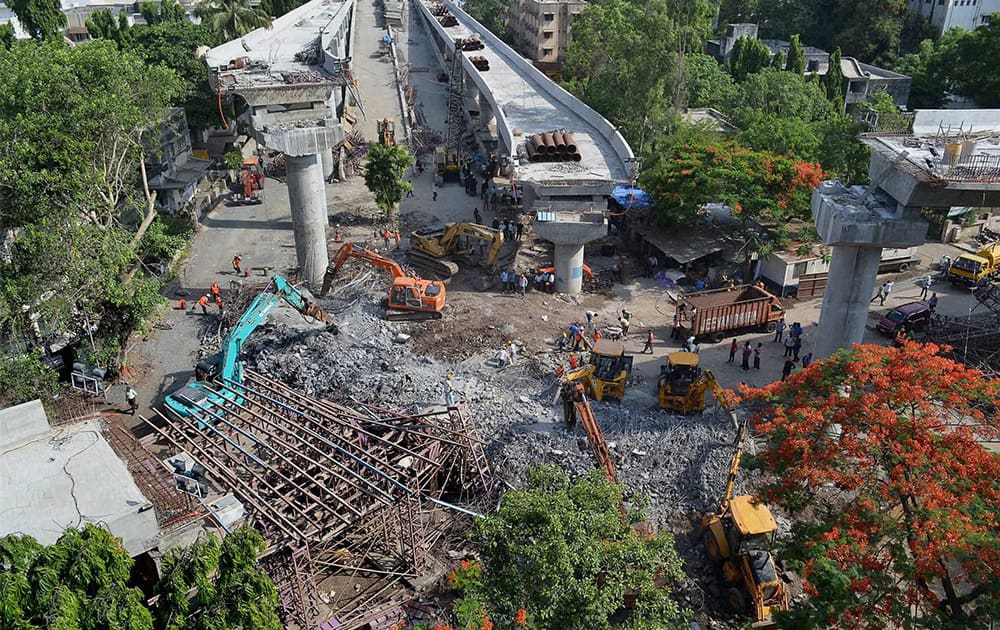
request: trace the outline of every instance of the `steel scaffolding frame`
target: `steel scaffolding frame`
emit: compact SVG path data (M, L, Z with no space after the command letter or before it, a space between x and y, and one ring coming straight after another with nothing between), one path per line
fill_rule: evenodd
M401 579L417 577L426 565L428 551L438 536L443 507L478 506L491 499L495 488L490 468L472 423L456 408L435 407L411 414L363 403L348 405L308 397L279 382L248 370L242 383L228 382L218 384L223 395L191 416L157 413L158 421L145 420L156 433L174 447L188 452L204 467L207 476L239 498L271 547L262 561L277 584L286 621L307 629L316 626L321 616L317 584L337 575L362 576L375 583L380 594ZM365 611L350 608L347 593L324 602L346 628Z

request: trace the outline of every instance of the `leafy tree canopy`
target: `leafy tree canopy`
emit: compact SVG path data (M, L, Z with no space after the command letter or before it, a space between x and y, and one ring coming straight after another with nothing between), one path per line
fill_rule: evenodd
M508 17L511 9L517 4L517 0L467 0L462 7L471 16L500 38L509 40Z
M473 539L479 544L482 566L467 563L451 577L464 596L454 607L461 624L483 620L509 621L541 630L569 628L612 629L611 616L623 609L626 592L635 594L635 605L618 628L674 628L687 626L689 614L670 597L670 587L683 579L682 562L676 552L672 535L662 531L646 542L623 519L619 507L622 496L621 487L604 479L598 471L574 483L564 472L547 467L530 470L527 488L505 493L498 514L476 521ZM660 590L653 585L657 579L668 585Z
M782 615L788 627L897 627L964 628L985 626L1000 607L1000 456L985 449L980 441L1000 439L1000 422L995 413L1000 400L1000 384L939 355L938 346L907 343L903 349L859 345L817 362L788 380L747 392L760 406L755 428L769 436L771 445L759 457L771 480L762 491L766 501L780 506L795 518L790 538L784 542L781 556L803 575L811 599Z
M3 334L19 337L32 330L29 315L36 314L43 333L76 332L97 323L100 335L115 339L107 352L114 357L117 345L160 301L157 281L141 276L124 283L121 276L136 262L135 237L126 226L144 204L138 203L137 182L141 154L140 133L159 119L181 84L170 69L144 64L138 57L119 51L113 42L96 41L71 47L55 42L40 43L20 42L0 55L0 230L15 230L10 262L0 264L0 312L12 315L2 319Z
M685 71L683 88L685 102L692 108L712 107L721 110L725 109L726 105L736 100L738 92L732 76L724 71L713 57L700 53L689 53L686 57Z
M766 151L755 151L731 142L680 145L660 152L640 176L640 183L655 199L655 220L664 225L693 224L698 218L701 206L710 202L724 201L741 219L772 223L782 223L791 218L808 218L810 214L809 198L812 190L824 178L820 165L799 160L790 154L782 155Z
M385 217L390 223L394 222L396 209L406 192L412 189L412 184L402 179L405 172L415 161L404 146L395 145L371 144L369 150L365 171L365 185L375 197L375 201Z
M62 10L60 0L11 0L5 3L13 11L22 27L33 39L40 40L53 38L57 37L61 29L66 26L66 18Z
M769 66L771 61L770 50L765 44L752 37L742 37L735 43L729 62L729 71L735 81L742 82L748 75L757 73L762 69Z
M588 5L573 21L573 40L567 48L563 74L568 89L611 121L632 145L641 148L649 130L661 127L666 110L668 95L672 96L672 78L676 70L677 27L668 10L666 0L653 0L641 7L627 0L612 0L606 3Z
M152 26L169 22L187 22L187 16L184 7L174 0L164 0L158 3L149 0L145 0L139 4L139 9L147 25Z
M260 8L251 6L248 0L202 0L195 5L194 13L210 30L218 35L222 41L229 41L240 37L258 28L271 28L271 17Z

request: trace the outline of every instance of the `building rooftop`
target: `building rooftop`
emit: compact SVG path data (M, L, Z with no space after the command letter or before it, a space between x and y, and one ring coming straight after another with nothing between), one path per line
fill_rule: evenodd
M915 113L911 132L904 134L875 133L864 136L864 141L875 151L896 156L907 153L901 164L906 170L922 180L933 181L963 181L985 183L1000 183L1000 109L986 110L920 110Z
M459 22L456 26L443 27L431 16L432 26L443 30L449 40L474 37L483 41L486 49L461 53L467 56L483 56L489 61L489 70L484 72L473 70L483 82L499 107L494 113L498 120L499 133L501 117L512 136L511 152L517 152L531 135L563 128L572 133L582 158L580 162L528 162L523 159L517 170L517 180L552 184L599 180L624 181L629 177L629 169L624 160L633 157L631 150L619 135L620 147L613 147L611 137L617 134L603 117L551 81L518 54L453 4L444 3ZM427 11L439 2L421 0L422 10ZM605 133L598 129L598 125L606 126Z
M54 543L67 527L81 527L87 523L100 524L122 539L124 547L134 556L157 546L159 529L153 507L136 485L125 464L118 457L104 438L100 421L90 420L59 427L50 427L41 401L36 400L0 411L0 510L0 537L14 533L27 534L46 545Z

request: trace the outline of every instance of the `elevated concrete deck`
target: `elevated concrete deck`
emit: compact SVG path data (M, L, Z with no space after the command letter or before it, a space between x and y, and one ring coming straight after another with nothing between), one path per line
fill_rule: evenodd
M530 135L563 128L573 134L582 158L580 162L530 163L524 158L515 169L515 181L535 191L534 200L526 193L525 202L530 205L536 198L542 206L547 200L570 197L597 200L610 192L615 183L627 181L630 173L629 159L634 157L631 149L619 132L602 116L553 82L526 60L454 4L419 0L416 5L434 38L439 55L446 56L445 69L450 70L450 56L456 39L475 38L485 43L485 49L462 52L467 85L472 82L492 109L501 154L525 158L524 142ZM430 11L435 4L444 4L459 23L454 26L444 28ZM478 71L469 60L469 56L483 56L489 61L489 71Z

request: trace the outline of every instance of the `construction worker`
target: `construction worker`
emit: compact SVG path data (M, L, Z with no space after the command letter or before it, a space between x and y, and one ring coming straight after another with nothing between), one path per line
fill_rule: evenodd
M242 274L242 261L241 257L239 253L235 253L233 258L232 265L237 276Z
M652 329L650 329L647 334L647 339L643 348L642 353L653 353L653 345L654 337Z
M388 228L386 228L383 233L384 246L388 249L390 245L390 242L392 238L392 234Z
M221 293L219 285L215 282L213 282L210 289L210 292L213 297L217 299L219 298Z
M443 387L447 406L452 407L455 405L454 397L454 393L452 379L452 374L448 373L443 383Z
M558 364L555 370L555 373L557 377L557 379L561 379L564 373L564 367L562 364Z
M400 249L401 245L401 235L399 230L398 229L395 231L395 235L396 250Z
M601 334L600 330L599 330L595 328L593 335L594 339L595 342L599 342L602 338L602 334Z
M132 388L130 384L126 383L125 385L126 387L125 395L129 410L130 415L134 415L136 410L138 409L137 392Z
M574 370L579 367L579 362L577 356L572 353L569 356L569 363L570 369Z
M207 315L207 309L209 301L209 296L207 294L198 299L197 305L201 307L203 315Z
M223 308L223 301L222 301L220 296L216 295L215 298L215 303L219 310L220 315L222 314Z

